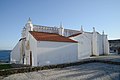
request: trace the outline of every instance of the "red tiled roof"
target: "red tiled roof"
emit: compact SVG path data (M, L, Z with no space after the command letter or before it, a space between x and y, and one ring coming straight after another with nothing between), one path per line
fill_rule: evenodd
M62 42L70 42L77 43L77 41L75 41L66 37L53 33L48 33L42 32L30 31L30 34L38 41L49 41Z
M68 37L73 37L81 34L83 33L76 33L78 34L74 34Z

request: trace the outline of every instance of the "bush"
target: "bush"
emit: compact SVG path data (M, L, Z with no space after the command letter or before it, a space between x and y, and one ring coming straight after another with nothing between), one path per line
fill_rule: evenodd
M12 64L0 64L0 70L4 69L8 69L12 68L11 65Z

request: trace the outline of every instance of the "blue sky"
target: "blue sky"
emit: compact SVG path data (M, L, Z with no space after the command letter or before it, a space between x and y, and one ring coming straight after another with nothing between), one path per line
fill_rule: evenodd
M13 49L13 48L21 37L21 32L23 27L26 23L29 17L31 17L33 24L36 24L50 26L59 26L60 22L62 22L64 27L65 28L76 29L80 29L80 26L83 25L84 30L87 31L92 31L92 28L95 27L97 31L101 33L104 30L106 34L107 34L109 39L118 39L120 35L120 0L0 0L0 43L0 49Z

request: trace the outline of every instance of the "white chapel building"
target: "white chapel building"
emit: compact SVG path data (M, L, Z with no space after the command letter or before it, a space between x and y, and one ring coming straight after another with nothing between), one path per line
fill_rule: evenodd
M10 59L11 63L22 64L24 64L34 66L39 66L50 65L67 63L79 61L77 60L81 59L90 58L91 55L95 55L98 56L104 54L109 54L109 45L107 37L108 36L104 34L104 32L101 34L95 31L95 28L93 28L93 32L84 32L81 26L81 30L78 30L64 29L62 25L61 25L58 27L52 27L36 25L33 25L31 19L29 19L22 31L22 36L18 43L17 44L13 49L10 56L12 57Z

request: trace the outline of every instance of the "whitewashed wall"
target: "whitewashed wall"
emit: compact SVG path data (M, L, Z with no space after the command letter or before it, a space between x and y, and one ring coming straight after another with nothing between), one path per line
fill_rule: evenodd
M19 41L13 49L10 54L10 62L13 63L20 63L20 51L21 41Z
M107 35L104 35L103 39L104 41L104 54L109 54L109 43L107 37Z
M94 55L98 56L99 54L99 44L98 37L99 37L97 32L95 31L93 31L92 40L92 55Z
M91 34L87 33L84 33L77 36L73 37L70 38L76 41L78 41L78 59L82 59L89 58L91 54Z
M29 33L29 38L30 46L30 50L28 51L33 51L32 52L32 66L37 66L37 42L35 38ZM28 61L29 65L30 63L30 52L29 52L28 57L29 60Z
M103 36L99 34L97 34L97 46L98 52L96 52L100 55L104 54L104 45L103 40Z
M73 62L77 61L78 59L78 44L76 43L62 42L56 42L42 41L38 41L37 44L37 65L41 66L45 65L58 64Z
M103 35L97 34L97 41L98 45L97 43L98 52L96 52L100 55L105 54L109 54L109 45L108 40L106 35Z

